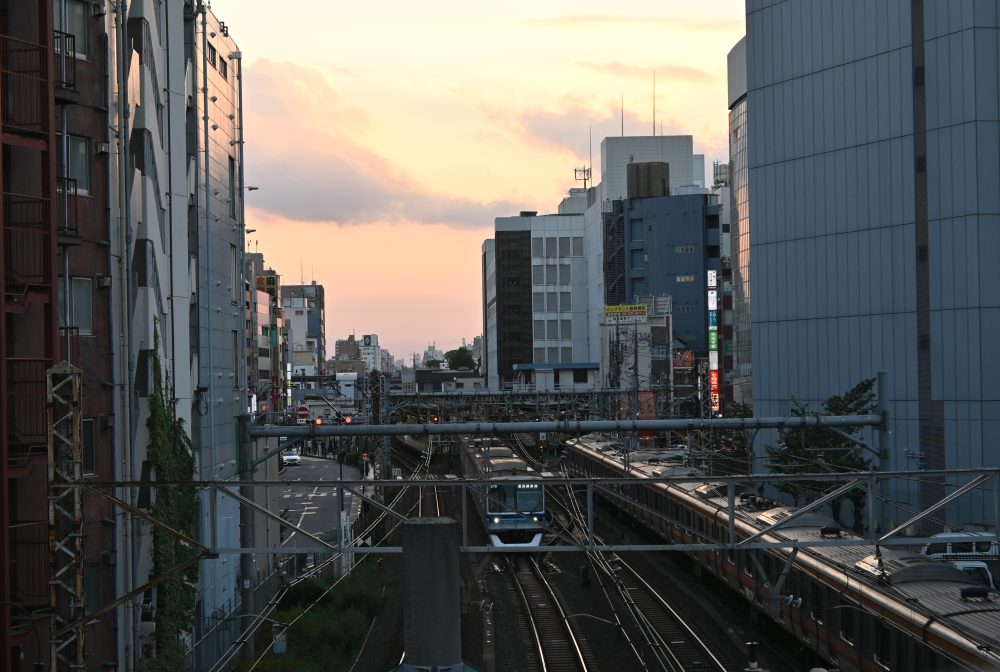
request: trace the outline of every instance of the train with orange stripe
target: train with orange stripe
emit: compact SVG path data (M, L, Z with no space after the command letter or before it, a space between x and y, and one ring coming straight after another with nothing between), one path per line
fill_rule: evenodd
M671 544L724 544L718 549L689 551L698 574L712 576L753 603L757 610L842 672L922 671L933 672L1000 670L1000 595L951 564L914 552L875 547L820 513L808 512L782 523L798 510L758 494L747 486L737 483L733 527L737 540L744 540L772 528L753 542L777 546L755 549L738 548L731 542L727 484L712 481L689 467L664 463L650 456L632 455L626 464L620 444L595 434L565 442L563 455L568 472L574 477L629 478L637 482L614 487L618 496L611 501ZM667 476L698 477L696 481L681 483L656 480ZM808 542L832 544L808 547L796 545Z

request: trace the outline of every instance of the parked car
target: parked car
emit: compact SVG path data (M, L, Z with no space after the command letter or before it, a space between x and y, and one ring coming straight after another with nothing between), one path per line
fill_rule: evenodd
M933 541L922 548L920 552L933 558L950 560L969 559L979 559L983 557L991 557L995 559L1000 557L1000 547L995 534L981 532L954 532L936 534L932 536Z
M293 465L297 466L301 464L301 456L294 451L289 450L287 451L282 451L280 455L281 463L282 466L288 466Z

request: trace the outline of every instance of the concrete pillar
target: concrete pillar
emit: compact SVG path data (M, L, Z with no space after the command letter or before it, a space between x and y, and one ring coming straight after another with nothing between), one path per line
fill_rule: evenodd
M404 601L404 624L405 668L413 667L434 669L447 668L462 670L460 573L459 558L459 523L451 518L438 517L434 518L413 518L403 523Z

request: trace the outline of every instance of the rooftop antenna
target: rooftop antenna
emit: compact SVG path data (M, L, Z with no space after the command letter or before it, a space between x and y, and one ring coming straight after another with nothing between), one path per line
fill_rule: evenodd
M621 136L624 137L624 112L623 95L623 91L621 94L621 108L620 106L621 114Z
M300 256L300 284L304 285L304 267L302 258Z
M654 67L653 72L653 99L652 103L653 121L653 127L652 131L654 138L656 135L656 73Z

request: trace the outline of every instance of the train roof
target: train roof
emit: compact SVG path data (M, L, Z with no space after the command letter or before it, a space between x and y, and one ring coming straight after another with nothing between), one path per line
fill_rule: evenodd
M832 517L810 511L784 523L797 509L751 492L737 494L736 516L757 529L774 526L767 536L792 542L825 541L839 537L856 542L852 545L800 548L799 557L824 564L831 572L840 573L850 581L861 581L875 592L890 596L899 605L904 605L916 620L926 619L925 626L935 623L947 624L969 637L981 650L989 652L1000 663L1000 612L995 605L996 591L985 591L969 576L949 562L910 551L878 548L873 544L857 544L861 537L843 529ZM707 480L701 483L671 483L670 487L686 491L703 502L722 509L728 508L725 485ZM657 470L645 464L630 462L633 471L652 476ZM622 455L604 454L603 459L621 463ZM596 447L586 440L581 447L592 450ZM974 540L976 536L968 535L963 540Z

